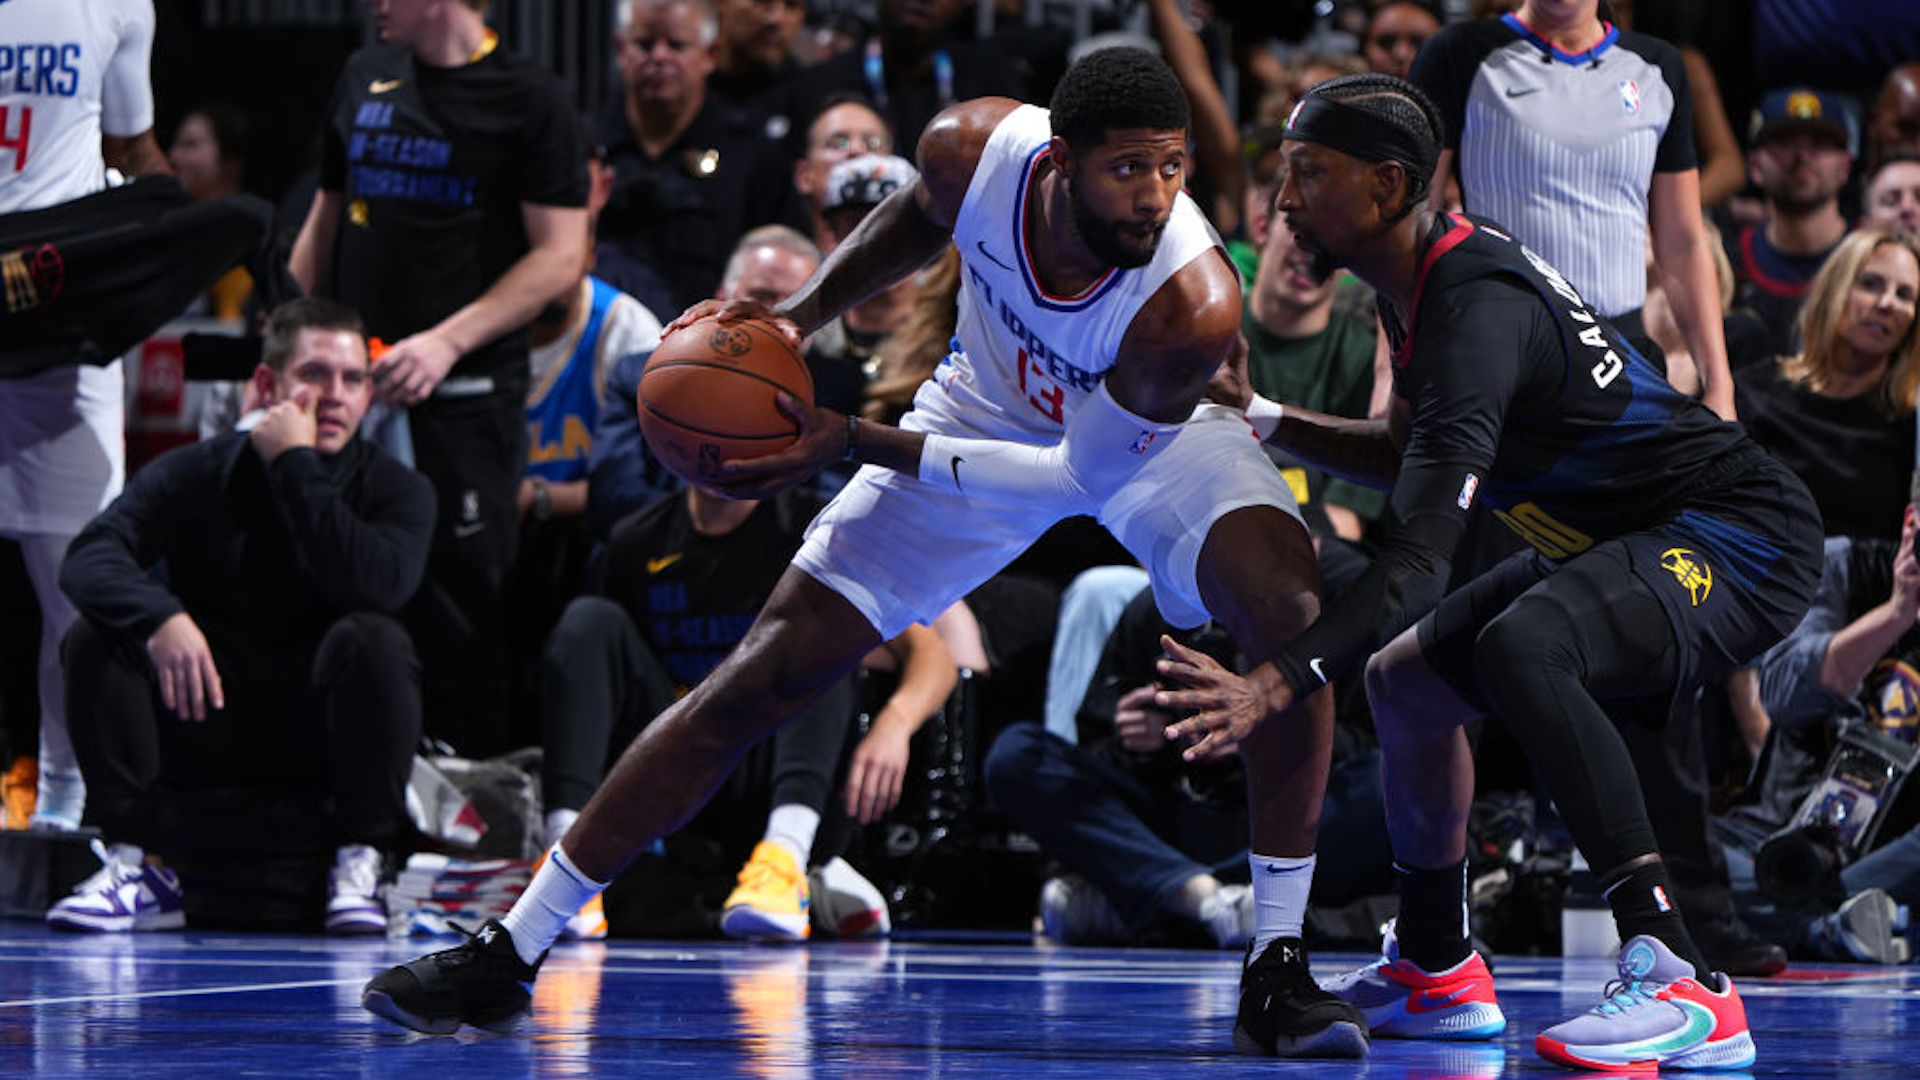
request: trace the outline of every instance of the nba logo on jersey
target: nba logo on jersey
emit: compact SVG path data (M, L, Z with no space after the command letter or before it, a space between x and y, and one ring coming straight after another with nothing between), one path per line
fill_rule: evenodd
M1457 498L1457 506L1462 510L1468 509L1471 505L1479 483L1477 475L1468 473Z
M1157 433L1150 430L1142 430L1128 449L1130 453L1136 455L1144 454L1152 445L1157 437Z
M1618 85L1622 103L1625 114L1629 116L1637 115L1641 107L1641 97L1636 81L1621 81Z

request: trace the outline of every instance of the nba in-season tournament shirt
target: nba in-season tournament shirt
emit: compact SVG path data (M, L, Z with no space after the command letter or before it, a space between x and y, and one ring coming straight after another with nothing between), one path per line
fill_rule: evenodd
M407 48L381 43L350 56L333 93L323 145L320 186L344 198L328 293L360 311L370 335L392 342L431 327L481 295L529 250L521 203L580 208L586 205L586 150L570 96L556 76L515 59L498 47L462 67L438 68L420 62ZM525 386L525 331L516 331L463 357L453 371L462 376L507 375L511 386Z

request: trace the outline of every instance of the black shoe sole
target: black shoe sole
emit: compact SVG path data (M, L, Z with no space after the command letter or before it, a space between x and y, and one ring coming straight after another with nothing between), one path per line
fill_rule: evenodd
M1328 1058L1355 1059L1367 1057L1371 1038L1362 1026L1349 1021L1337 1021L1316 1032L1296 1037L1281 1037L1272 1048L1252 1037L1244 1027L1236 1026L1233 1036L1236 1049L1244 1055L1289 1058Z
M456 1017L429 1018L416 1015L403 1008L384 992L370 989L362 993L362 1007L372 1013L399 1025L420 1033L432 1035L451 1035L461 1027L461 1021Z

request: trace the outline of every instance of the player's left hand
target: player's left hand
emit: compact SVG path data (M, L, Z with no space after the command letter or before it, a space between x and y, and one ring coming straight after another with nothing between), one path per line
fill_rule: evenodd
M1269 713L1283 710L1292 702L1292 689L1276 671L1277 685L1263 693L1244 678L1226 669L1211 657L1162 634L1161 643L1164 656L1156 665L1161 677L1187 689L1160 691L1155 697L1156 705L1171 712L1192 714L1166 728L1166 738L1188 744L1182 755L1189 762L1220 760L1237 753L1240 745Z
M795 442L785 449L758 457L724 462L720 467L721 478L712 485L718 493L733 499L762 499L814 476L825 466L844 457L847 445L847 423L845 414L823 407L806 405L792 395L782 391L776 399L781 412L796 422L800 432Z
M424 331L401 340L385 352L373 366L375 401L411 406L425 400L446 376L461 354L454 343L442 335L431 331Z

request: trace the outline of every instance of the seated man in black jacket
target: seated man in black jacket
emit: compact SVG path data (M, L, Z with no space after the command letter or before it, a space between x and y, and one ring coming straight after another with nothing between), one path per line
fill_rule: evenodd
M385 913L378 891L383 849L405 835L404 792L421 726L417 665L411 642L392 615L420 586L436 512L426 480L355 436L371 395L367 348L357 314L330 301L296 299L273 312L253 384L265 409L249 429L174 450L149 464L73 542L62 565L61 586L81 615L64 647L70 727L89 796L86 820L101 829L103 869L48 911L50 924L95 932L181 927L180 880L153 858L156 785L196 788L242 785L318 788L331 796L337 852L327 916L330 932L385 932Z

